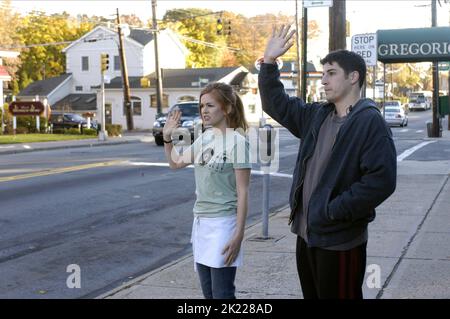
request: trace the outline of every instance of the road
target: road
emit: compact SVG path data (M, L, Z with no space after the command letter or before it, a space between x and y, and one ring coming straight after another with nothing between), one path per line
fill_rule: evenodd
M3 277L0 283L0 298L93 298L129 280L187 254L191 251L189 241L192 222L192 209L195 198L193 168L174 171L164 166L165 160L162 148L149 142L115 146L45 151L0 156L0 269ZM422 142L426 132L425 121L431 117L431 112L410 112L409 126L405 128L392 128L398 155ZM292 174L299 143L288 131L282 128L279 132L280 142L280 166L278 172L288 175ZM426 161L450 158L450 142L439 141L424 146L406 158ZM280 208L287 204L289 190L292 180L289 176L280 175L271 177L271 209ZM262 177L256 173L251 176L249 225L260 219L262 198ZM79 265L81 272L81 288L69 289L66 282L71 273L66 268L72 264Z

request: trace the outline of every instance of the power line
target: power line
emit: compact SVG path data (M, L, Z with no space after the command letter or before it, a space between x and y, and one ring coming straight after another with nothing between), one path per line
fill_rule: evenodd
M176 35L183 40L194 43L202 45L213 48L222 49L227 49L231 51L235 51L236 52L241 51L241 49L225 46L218 45L213 43L207 42L200 40L191 38L178 34Z

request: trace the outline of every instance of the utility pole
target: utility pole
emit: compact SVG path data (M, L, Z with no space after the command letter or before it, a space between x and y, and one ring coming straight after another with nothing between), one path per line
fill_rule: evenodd
M131 131L134 129L133 116L131 106L131 100L130 95L129 82L127 68L125 55L123 41L123 37L121 27L120 17L118 7L117 10L117 20L118 28L119 46L119 50L121 61L121 67L123 84L124 96L124 104L126 116L127 126L127 130Z
M438 104L439 102L439 75L438 62L434 61L432 64L432 68L433 90L433 96L432 119L432 137L440 137L440 124ZM436 0L432 0L431 4L432 10L432 27L437 27L437 6Z
M329 51L334 51L340 49L346 49L346 0L333 0L333 6L329 8Z
M296 93L297 91L297 97L301 97L301 75L302 67L301 69L300 49L300 38L299 25L298 20L299 22L298 11L298 0L296 0L295 2L295 6L296 34L296 43L297 51L296 49L297 57L297 72L296 76L297 88ZM256 31L254 34L255 35Z
M157 98L156 102L157 106L157 114L162 113L162 97L163 93L162 82L161 70L159 66L159 61L158 38L158 28L156 16L156 0L152 0L152 19L153 27L152 25L154 40L155 62L156 84L156 88Z

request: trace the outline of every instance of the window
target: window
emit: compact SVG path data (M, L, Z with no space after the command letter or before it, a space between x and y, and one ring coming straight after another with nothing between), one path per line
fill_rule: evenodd
M184 96L182 96L178 98L178 102L191 101L195 101L196 99L195 97L188 95Z
M162 108L166 108L169 106L168 97L170 97L166 94L163 94L162 104ZM152 108L156 108L157 106L156 99L157 101L156 94L154 94L150 96L151 105L149 106Z
M142 114L142 103L140 98L132 96L131 99L131 106L132 114L135 116L141 116ZM126 118L126 113L125 104L123 107L123 114Z
M83 56L82 59L82 71L89 71L89 57L87 56Z
M121 64L120 57L118 56L114 56L114 70L116 71L120 71L121 69Z
M75 86L75 90L78 91L83 91L83 86Z
M131 101L132 105L133 115L136 116L141 116L142 114L142 103L140 99L133 99L133 97Z

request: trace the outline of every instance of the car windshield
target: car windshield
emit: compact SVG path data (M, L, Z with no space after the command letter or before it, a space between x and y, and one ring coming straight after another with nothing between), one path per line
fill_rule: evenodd
M425 97L423 96L411 96L410 98L410 102L420 103L424 103L425 101Z
M75 114L68 114L64 115L70 120L75 121L84 121L83 117L79 116L81 115Z
M199 111L198 104L196 103L191 103L187 104L178 104L172 107L170 111L172 111L177 108L181 110L183 116L199 116Z

